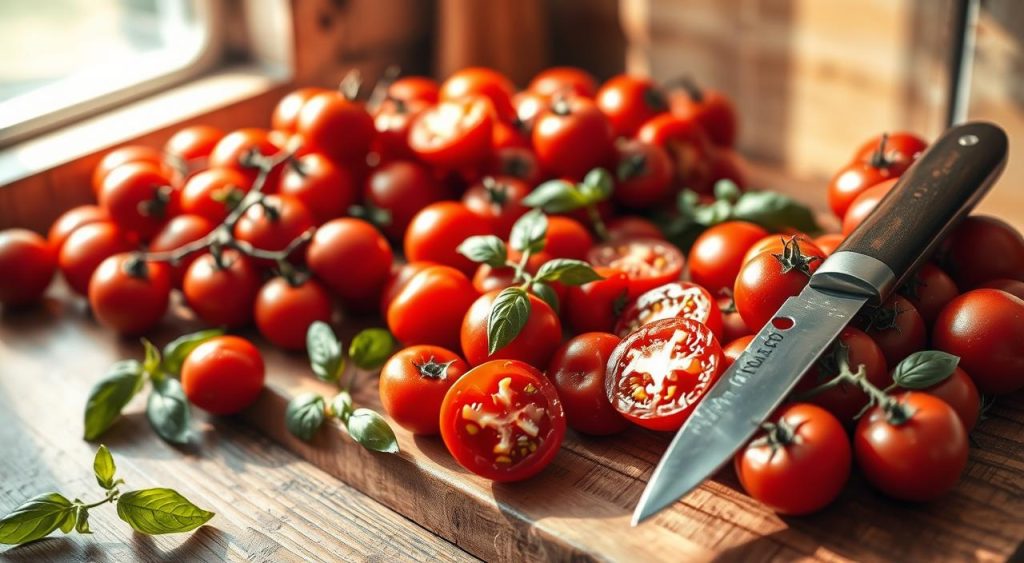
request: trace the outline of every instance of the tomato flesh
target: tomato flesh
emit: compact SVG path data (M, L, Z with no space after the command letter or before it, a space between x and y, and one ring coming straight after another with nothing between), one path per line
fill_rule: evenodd
M705 288L689 282L673 282L651 290L643 294L623 311L616 324L615 333L622 338L643 325L659 320L676 317L693 319L707 326L717 338L721 338L722 330L722 314L717 303Z
M588 260L592 265L613 268L624 272L630 280L628 298L633 299L654 288L679 279L684 263L684 258L678 248L663 240L647 238L638 238L622 241L608 242L593 246L588 255Z

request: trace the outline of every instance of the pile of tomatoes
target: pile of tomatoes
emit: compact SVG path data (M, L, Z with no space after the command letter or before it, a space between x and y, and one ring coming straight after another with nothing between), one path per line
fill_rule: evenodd
M843 221L843 234L801 233L743 221L718 222L685 250L666 240L659 226L685 189L706 203L723 180L742 188L745 180L734 151L738 119L727 97L712 90L663 87L646 78L621 74L601 84L583 70L549 68L519 92L504 75L476 67L457 72L442 83L418 76L380 84L365 102L354 92L302 87L280 100L268 129L250 128L226 132L202 125L177 132L161 150L139 146L122 147L105 155L92 177L98 203L69 210L54 223L47 240L19 229L0 234L1 301L10 307L30 303L44 292L57 268L73 291L87 297L98 322L130 335L147 331L163 318L174 291L205 324L237 330L253 323L266 340L285 349L302 349L309 325L347 314L379 314L402 347L383 367L380 378L381 403L395 422L416 434L439 434L459 464L491 480L518 480L534 475L554 459L567 428L592 435L614 434L634 425L665 432L679 428L711 386L785 299L799 292L816 269L926 146L918 138L903 133L870 141L831 184L830 204ZM1024 386L1024 290L1024 239L996 219L977 217L964 222L907 289L840 336L852 366L866 365L868 380L884 389L897 362L929 345L959 356L961 371L930 393L952 402L954 391L968 394L957 410L968 428L977 416L977 391L1002 394ZM850 466L848 428L869 397L847 384L816 395L803 410L835 422L829 442L847 444L847 459L813 467ZM804 392L838 374L837 364L824 361L804 377ZM776 435L813 429L783 413ZM741 467L742 482L760 499L751 474L765 469ZM960 410L974 400L974 414Z

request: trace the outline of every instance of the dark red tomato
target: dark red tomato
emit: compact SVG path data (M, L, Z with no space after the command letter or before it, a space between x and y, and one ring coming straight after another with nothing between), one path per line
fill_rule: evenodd
M873 162L853 161L842 168L833 176L827 187L829 206L837 217L843 218L854 200L867 189L889 179L898 178L899 173L895 173L891 167L885 165L877 166Z
M899 179L894 178L874 185L860 193L850 204L845 215L843 216L842 227L842 235L847 236L853 232L895 185Z
M516 147L519 148L531 148L530 139L522 132L518 126L501 121L496 121L494 125L492 145L494 150Z
M611 405L605 391L606 367L608 360L620 339L614 335L602 332L588 332L572 338L559 348L553 357L546 373L554 383L566 414L568 425L576 431L593 435L608 435L620 432L628 428L629 424Z
M977 388L970 376L958 366L950 376L937 384L922 390L924 392L942 399L954 409L963 424L966 431L971 432L978 420L981 409L981 399Z
M480 295L462 272L449 266L438 265L425 268L411 278L397 293L388 307L386 318L390 330L396 339L406 345L430 344L456 350L460 343L460 332L467 312Z
M547 366L551 358L561 341L562 331L559 319L550 306L534 295L529 294L530 308L528 319L519 334L509 343L492 354L488 354L488 320L492 306L500 290L493 290L479 297L468 310L462 322L460 338L462 350L465 358L472 365L476 366L491 360L519 360L534 366Z
M265 376L264 362L258 349L245 339L234 336L219 336L202 343L188 355L182 365L181 382L185 394L189 402L210 413L217 415L228 415L237 413L254 403L262 392Z
M170 220L152 240L149 245L149 251L154 252L171 251L182 247L189 243L197 241L211 232L215 226L199 215L185 215L177 216ZM181 288L185 273L198 254L194 253L185 257L177 264L170 267L170 273L173 286Z
M957 225L946 239L940 252L942 263L960 288L965 290L974 288L992 279L1003 278L1024 281L1024 236L1010 225L999 219L987 216L970 216Z
M628 303L627 298L629 279L625 273L612 268L598 267L594 270L605 279L569 287L564 307L564 317L573 333L596 332L608 332L612 331L619 316Z
M451 197L449 190L435 178L427 167L412 161L396 161L382 165L373 172L367 181L365 197L368 204L389 213L391 222L382 229L394 240L402 240L406 230L413 217L422 209L431 204Z
M902 296L894 295L878 308L866 308L860 313L858 321L865 331L880 347L889 365L893 366L914 352L924 349L927 342L927 330L924 320L912 303Z
M860 420L854 434L854 450L857 464L870 483L889 496L903 500L922 502L937 498L954 487L966 465L968 457L968 438L963 425L953 408L940 399L923 392L908 392L898 397L899 402L913 413L906 421L894 420L880 407L871 408Z
M785 244L785 249L778 253L764 251L756 255L743 265L737 276L733 292L736 308L747 326L754 330L758 330L771 319L788 298L799 294L824 259L824 254L811 244L802 244L797 237L790 237Z
M593 239L585 227L576 220L562 216L549 216L544 251L554 258L564 258L585 260L594 243Z
M374 135L374 122L361 103L350 100L341 93L332 91L314 95L301 107L296 124L296 132L303 136L304 145L312 151L320 153L338 162L347 162L365 158Z
M220 262L210 253L204 253L194 260L186 272L182 284L182 291L188 304L198 317L208 325L216 327L236 328L246 325L252 318L254 302L261 284L260 273L248 258L233 250L224 250Z
M978 289L967 292L950 302L942 311L935 322L932 334L933 347L961 357L959 365L971 376L981 393L996 395L1008 394L1024 387L1024 316L1024 300L999 290L991 289Z
M347 303L371 299L376 297L390 276L393 254L389 243L370 223L356 218L340 218L327 222L317 230L306 251L306 263L313 273L330 289Z
M888 364L881 348L864 331L851 327L845 327L837 339L846 349L849 369L858 371L859 366L864 365L867 380L874 386L883 389L893 383L888 370ZM808 400L829 411L845 424L852 424L855 417L868 402L868 397L858 386L844 381L837 386L816 395ZM822 356L802 377L795 390L798 394L812 390L832 380L840 374L839 358L841 354L838 343L834 342Z
M699 285L688 282L672 282L653 289L638 296L621 314L613 331L620 337L624 337L642 326L659 320L676 317L692 319L707 326L718 340L722 338L722 315L716 301L708 291Z
M225 134L221 129L207 125L195 125L183 128L170 137L164 146L164 153L187 163L194 160L208 158L216 145Z
M812 242L827 256L833 254L846 237L840 233L829 233L816 237Z
M977 288L988 288L1001 290L1006 292L1019 298L1024 299L1024 281L1007 279L993 279L982 284Z
M214 224L222 223L231 210L240 202L251 186L251 182L244 174L233 168L211 168L197 173L189 178L181 192L180 199L180 206L183 213L201 216Z
M317 225L322 224L332 219L343 216L356 201L357 193L351 176L346 168L317 153L311 153L287 163L281 178L279 191L281 195L290 196L301 202L312 214Z
M731 181L741 189L747 187L747 175L745 171L745 165L743 160L735 151L722 148L717 148L710 153L709 170L709 180L713 188L719 180L727 180Z
M444 101L420 113L414 120L409 133L409 145L418 158L433 166L449 170L474 166L487 158L492 151L494 114L492 104L485 98L477 96L469 96L458 100Z
M722 311L723 319L722 341L729 342L748 335L752 335L753 331L749 328L735 309L735 305L730 295L726 297L720 297L718 300L719 307Z
M511 101L512 96L515 92L515 87L508 78L491 69L479 67L471 67L457 71L441 84L439 95L441 101L454 101L463 99L469 96L480 96L488 98L501 120L510 123L515 122L515 111Z
M374 113L374 124L376 132L371 149L380 156L381 161L388 162L395 160L404 160L414 158L414 154L409 145L409 133L413 119L430 105L424 102L405 102L400 100L387 98L376 109Z
M293 241L315 226L313 215L301 201L286 195L269 195L264 199L262 204L249 207L236 224L233 232L237 239L249 243L255 248L271 251L283 250Z
M722 370L723 372L730 367L749 345L753 340L755 335L749 334L735 339L729 342L723 349L723 361Z
M113 222L117 223L125 232L137 236L143 240L148 240L159 231L168 219L179 212L179 191L172 187L171 180L160 168L148 163L128 163L114 169L105 177L99 197L99 203L108 214Z
M645 325L622 340L614 351L607 365L606 393L614 408L629 420L648 429L666 431L677 430L691 414L696 405L713 385L722 371L723 357L720 345L706 326L691 319L674 317Z
M519 92L513 96L512 102L515 109L518 122L522 130L528 133L532 133L537 117L544 111L550 108L551 97L541 95L527 90Z
M26 305L36 301L44 294L52 279L57 266L56 249L37 233L24 229L0 230L0 273L0 304L16 307Z
M249 155L260 155L264 157L269 157L277 154L281 149L271 142L268 136L268 131L257 128L243 128L231 132L224 136L217 144L209 157L209 168L231 168L243 174L247 181L245 185L251 185L256 178L258 170L254 163L248 162ZM276 190L280 173L280 167L269 174L262 190L266 193L272 193Z
M536 155L532 149L517 147L505 147L494 151L485 168L485 173L494 176L514 177L520 179L530 186L537 186L544 178L544 173L541 169Z
M381 403L388 415L402 427L417 435L435 435L440 433L439 423L442 404L447 392L453 384L469 370L469 365L455 353L438 346L421 345L406 348L394 354L384 365L380 372L379 387Z
M382 291L380 303L381 310L381 318L386 320L387 316L387 311L391 303L412 277L429 267L440 265L435 263L426 261L417 261L399 264L395 263L391 269L391 274Z
M313 279L309 279L293 284L283 277L275 277L264 284L257 295L255 303L254 316L256 325L263 337L276 346L290 350L300 350L306 347L306 334L310 325L317 321L329 323L332 315L332 304L330 296L320 283Z
M911 133L903 132L878 135L864 143L856 152L853 159L867 162L880 157L896 166L901 166L904 168L897 173L902 174L924 151L928 145L923 139Z
M502 239L507 239L514 223L531 209L521 204L521 200L530 193L531 187L524 182L512 177L499 177L495 178L488 176L481 181L471 186L463 195L462 202L471 211L490 223L495 234Z
M943 271L932 263L925 263L915 274L908 279L899 290L900 294L907 298L919 312L925 322L930 325L949 302L959 295L959 291L954 281Z
M164 163L163 154L155 148L139 145L129 145L107 152L94 169L92 177L92 187L95 194L98 198L106 176L113 170L123 164L132 163L149 163L166 172L169 177L172 169Z
M835 500L848 480L851 471L852 449L844 428L830 413L814 405L797 403L783 407L767 432L761 432L735 456L734 467L743 488L754 498L780 514L801 515L816 512Z
M446 394L441 407L440 432L446 446L457 462L470 471L485 478L502 482L523 480L536 474L549 464L560 448L566 429L565 415L554 385L537 369L523 362L511 360L494 360L473 368L455 382Z
M48 233L48 243L55 253L59 252L64 243L73 231L82 226L91 223L109 221L109 215L100 207L93 205L83 205L71 209L63 213L51 226Z
M439 100L439 91L440 87L434 79L426 77L416 76L407 76L396 80L388 86L387 93L389 98L403 101L408 103L419 102L430 104L436 104Z
M593 168L607 164L614 156L613 131L607 119L591 100L584 98L560 98L553 101L550 108L539 114L532 131L532 142L541 167L559 176L579 180Z
M613 268L625 272L630 280L628 298L632 300L649 290L679 279L681 275L685 260L680 250L664 240L636 238L618 242L606 242L593 246L588 255L588 261L593 265Z
M406 258L411 261L431 261L457 268L468 276L475 272L478 265L457 252L456 248L467 238L471 236L493 234L491 223L471 211L464 204L453 202L437 202L426 207L417 213L409 225L404 237L404 249Z
M692 281L703 286L713 294L718 294L724 289L732 289L742 266L744 257L753 245L769 235L767 231L758 225L744 221L727 221L708 228L695 241L689 253L688 260L689 274Z
M636 135L639 140L663 148L669 156L673 164L674 179L677 186L694 190L700 193L711 193L713 187L711 177L711 155L714 149L700 125L694 121L678 117L671 114L665 114L653 118L643 124Z
M668 106L664 92L650 79L641 77L626 75L618 75L605 82L596 94L595 101L600 110L608 117L616 136L633 137L643 124L652 118L667 111Z
M307 87L305 88L300 88L291 92L282 98L275 107L271 119L272 128L275 130L290 133L296 133L298 117L304 105L313 97L319 94L330 92L330 90L316 87Z
M528 90L545 97L550 97L560 94L566 95L570 94L593 99L597 91L597 81L591 74L581 69L573 67L552 67L541 72L532 79L528 86Z
M72 290L83 296L87 296L89 282L93 273L103 260L115 254L132 250L132 246L128 241L123 231L115 223L102 221L84 225L73 231L62 246L58 256L58 263L63 276Z
M732 102L723 92L714 89L704 88L699 88L690 81L684 88L671 92L669 96L669 104L672 114L687 120L691 120L697 123L706 131L711 142L720 147L731 148L735 145L737 135L738 123L737 115Z
M616 185L613 195L615 202L626 207L637 209L644 209L664 203L670 195L670 190L674 173L672 162L667 152L659 146L636 140L622 140L616 144L616 161L615 165Z
M606 227L609 241L624 241L635 238L643 238L664 239L664 235L657 225L651 221L638 216L624 215L610 220L606 222Z
M97 321L102 325L123 334L134 335L144 333L156 325L164 315L168 306L171 287L169 266L160 262L144 262L139 256L129 253L122 253L106 258L93 273L89 286L89 299L90 307Z

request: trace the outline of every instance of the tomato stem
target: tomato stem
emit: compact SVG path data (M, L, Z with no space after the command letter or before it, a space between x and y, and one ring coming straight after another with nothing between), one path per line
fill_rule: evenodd
M596 205L591 204L586 206L587 212L592 224L593 229L600 241L605 242L611 238L604 222Z
M888 133L883 133L879 142L879 145L873 153L870 159L870 165L875 168L880 169L885 168L892 164L887 158L885 153L888 141Z
M366 107L371 115L375 115L376 111L385 100L390 99L394 101L399 112L405 113L405 101L394 98L389 98L388 90L401 73L401 68L397 65L391 65L386 68L381 76L375 83L366 103Z
M518 281L523 281L524 290L529 285L532 279L528 272L526 270L528 263L532 253L531 249L527 248L522 254L518 263L514 264L515 271L513 280L513 284Z

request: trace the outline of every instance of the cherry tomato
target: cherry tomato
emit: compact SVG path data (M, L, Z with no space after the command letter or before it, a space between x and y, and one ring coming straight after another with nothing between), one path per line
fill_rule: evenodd
M429 168L412 161L396 161L381 165L372 173L367 182L365 198L368 204L388 212L391 220L383 229L392 240L402 240L409 224L414 216L422 209L430 204L451 198L449 190L434 178Z
M539 114L532 131L532 143L541 166L559 176L579 180L593 168L607 164L614 156L613 132L608 120L593 102L585 98L558 98L553 101L550 108Z
M528 318L518 335L510 342L492 354L488 353L488 321L493 303L501 290L493 290L477 298L467 312L462 322L460 338L463 355L470 364L476 366L491 360L519 360L534 366L546 366L561 342L562 332L559 318L546 302L529 293L530 310Z
M421 345L406 348L394 354L382 367L379 379L379 388L381 403L388 415L402 427L417 435L435 435L440 433L440 419L442 403L449 388L471 368L454 352L438 346Z
M237 328L245 325L252 319L253 307L261 282L259 272L248 258L233 250L224 250L220 262L210 253L204 253L194 260L186 271L182 284L182 290L187 303L200 319L210 326L223 326L229 328Z
M292 133L296 132L298 117L304 105L313 97L319 94L331 92L330 90L316 87L305 87L292 91L281 99L275 107L272 114L271 121L273 129L288 133Z
M957 225L946 239L940 252L942 262L959 287L965 290L974 288L985 282L999 278L1003 278L1024 281L1024 236L1010 225L994 217L982 216L970 216Z
M884 389L892 383L887 362L882 350L869 335L854 327L846 327L823 355L802 377L795 390L797 394L809 391L834 379L840 372L839 359L841 354L839 346L845 347L850 370L856 371L863 364L867 380L876 387ZM856 416L868 402L868 397L858 386L844 381L837 386L813 396L808 400L829 411L845 424L852 424Z
M1019 298L1024 299L1024 281L1001 278L988 281L978 286L978 288L988 288L1001 290L1006 292Z
M397 79L388 86L387 93L389 98L403 101L408 103L413 102L421 102L429 104L436 104L439 99L439 86L437 82L431 78L416 76L408 76Z
M1024 320L1024 300L996 289L976 289L963 294L951 301L940 313L934 324L932 335L932 343L936 348L960 357L959 365L971 376L981 393L996 395L1008 394L1024 387Z
M464 204L453 202L438 202L424 208L414 216L405 234L404 249L406 258L411 261L427 260L454 267L471 276L478 265L456 251L457 247L467 238L471 236L493 234L491 223L471 211Z
M493 107L487 99L477 96L468 96L458 100L444 101L420 113L413 121L409 134L409 146L422 161L445 170L472 166L481 162L489 155L492 148L494 113Z
M629 420L648 429L667 431L677 430L691 414L695 406L713 385L721 372L723 357L720 345L706 326L691 319L675 317L647 324L623 339L615 349L607 365L606 393L614 408Z
M376 133L372 145L372 150L378 154L383 162L389 162L394 160L411 159L415 156L409 145L409 133L413 119L430 105L424 102L407 102L396 99L386 98L376 109L373 116Z
M157 167L148 163L128 163L114 169L105 177L99 196L100 205L109 215L126 233L133 234L144 240L148 240L159 231L169 218L178 213L179 209L178 200L180 192L171 186L171 180Z
M448 391L441 406L440 431L446 447L459 464L476 474L488 479L502 482L523 480L536 474L549 464L560 448L565 432L565 415L554 385L535 368L523 362L512 360L496 360L487 362L472 369L456 381Z
M713 187L711 175L711 155L714 149L700 125L695 121L681 118L671 114L665 114L653 118L643 124L637 133L637 138L642 141L660 147L665 150L673 164L675 182L678 186L694 190L699 193L711 193Z
M464 317L479 295L467 277L460 271L448 266L439 265L428 267L411 277L397 293L388 307L386 318L390 330L396 339L406 345L430 344L452 349L458 349Z
M0 303L10 307L24 306L41 298L53 278L57 265L56 249L37 233L24 229L0 230L0 273Z
M718 298L719 309L722 311L723 319L723 324L722 337L721 341L726 342L730 342L744 336L752 335L753 331L748 327L736 309L730 293L730 296Z
M290 196L301 202L312 214L317 225L322 224L332 219L345 215L356 200L356 189L351 176L345 167L336 164L320 154L312 153L288 162L281 177L279 194Z
M568 424L573 429L586 434L597 435L615 434L626 429L630 425L611 405L605 392L606 363L620 340L616 335L600 332L588 332L572 338L559 348L548 367L547 376L553 381L564 408Z
M790 240L795 238L799 244L802 252L807 252L822 251L816 245L811 238L801 233L789 235L781 234L769 234L753 244L744 255L743 264L745 264L758 255L764 253L768 253L781 254L785 249L786 243Z
M828 200L830 208L837 217L844 217L852 202L867 189L884 181L891 179L898 178L901 172L897 172L887 163L879 163L859 161L853 161L842 168L833 176L828 185Z
M743 449L736 455L734 462L736 473L744 489L754 498L780 514L799 515L816 512L835 500L848 480L851 471L852 449L844 428L831 414L817 406L806 404L793 404L784 407L767 432L761 432Z
M202 238L211 232L215 226L199 215L185 215L177 216L170 220L152 240L149 245L149 251L156 252L173 251ZM184 257L178 264L170 266L170 274L173 286L181 287L185 273L198 254L194 253Z
M487 176L480 182L473 185L463 195L462 202L471 211L490 223L493 231L500 238L507 239L515 222L530 210L521 204L521 200L530 193L531 189L525 182L511 177L502 177L494 178Z
M109 216L104 209L95 205L82 205L71 209L60 215L50 227L47 238L50 246L54 252L58 253L66 240L74 230L86 224L105 221L110 221Z
M903 132L897 132L877 136L864 143L857 151L854 156L854 160L869 161L878 157L877 153L881 152L885 160L898 166L902 166L904 170L912 164L928 146L924 140L911 133Z
M251 181L243 174L234 168L211 168L197 173L189 178L181 192L180 199L180 206L183 213L201 216L213 224L218 224L224 221L232 209L238 205L251 186Z
M503 289L521 283L521 279L516 279L514 267L493 267L487 264L480 264L473 275L472 282L477 291L482 294L495 289ZM526 271L534 275L544 263L551 260L552 256L544 250L530 256L527 262ZM560 289L567 289L564 285L558 282L551 282L550 286L557 291L560 304L563 296ZM521 253L510 249L508 259L512 262L518 262L521 258Z
M537 118L542 112L550 108L552 98L548 96L544 96L528 90L519 92L513 96L512 102L516 112L518 123L523 131L531 135Z
M327 222L317 230L306 252L306 262L315 275L331 290L348 303L367 300L376 297L389 278L393 256L392 250L386 239L368 222L354 218L340 218Z
M905 282L899 290L900 294L907 298L919 312L926 323L930 325L949 302L959 295L959 290L953 280L943 271L932 263L925 263L918 271Z
M501 121L495 121L492 135L492 144L493 150L498 150L504 148L531 148L530 140L518 126Z
M605 82L596 93L595 101L600 110L608 117L616 136L633 137L643 124L652 118L667 111L668 106L664 92L651 80L646 78L626 75L618 75Z
M632 300L649 290L679 279L684 265L684 258L679 249L664 240L635 238L619 242L606 242L594 246L588 254L588 261L593 265L613 268L625 272L630 280L628 298Z
M927 330L924 320L911 302L899 295L894 295L879 307L862 309L858 319L867 334L879 345L889 365L893 366L914 352L924 349L927 338Z
M735 109L730 99L720 91L708 88L698 88L696 84L690 82L683 88L670 93L669 98L670 109L673 115L698 123L707 133L710 141L719 147L730 148L735 145L737 135L738 121Z
M549 68L539 73L532 79L527 88L530 91L545 97L550 97L560 94L566 95L571 94L587 98L593 98L597 91L597 83L595 78L589 73L579 68L562 66Z
M331 91L316 94L306 101L299 113L296 123L296 132L302 136L306 147L338 162L347 162L365 158L375 133L373 118L366 112L362 104L348 99L340 92Z
M966 465L968 456L968 441L964 427L953 408L940 399L922 392L909 392L898 397L900 403L912 413L907 420L892 419L882 408L875 406L861 418L854 435L854 451L858 466L870 483L883 492L897 499L922 502L935 499L954 487Z
M234 227L234 234L237 239L248 243L258 249L273 251L281 251L308 230L314 227L314 219L312 214L302 202L293 197L285 195L268 195L261 204L248 208Z
M840 233L827 233L814 238L812 242L824 253L826 257L834 253L835 251L842 243L845 239L844 235Z
M616 185L613 195L615 202L628 208L639 209L649 208L665 202L670 195L670 190L674 174L673 165L668 153L659 146L636 140L622 140L615 145L616 151L615 169L616 173Z
M168 307L171 285L168 264L157 262L145 262L136 255L128 253L122 253L106 258L93 273L89 286L89 301L92 311L99 323L122 334L134 335L144 333L156 325L164 315Z
M617 335L624 337L644 325L663 319L677 317L691 319L706 325L719 340L722 335L722 315L716 301L708 291L699 285L688 282L672 282L643 293L625 309L619 317L614 330Z
M182 365L181 384L189 402L210 413L217 415L228 415L237 413L254 403L262 392L265 376L264 362L258 349L245 339L234 336L218 336L200 344L186 358Z
M611 332L619 316L628 303L627 298L629 279L625 273L612 268L598 267L594 270L605 279L569 287L564 307L565 319L574 333L596 332Z
M183 128L170 137L164 146L164 153L187 163L194 160L208 158L216 145L225 134L221 129L207 125L195 125Z
M723 359L722 370L723 372L730 367L754 339L755 335L749 334L737 338L729 342L723 349Z
M898 180L894 178L874 185L861 192L850 204L843 218L842 225L842 235L847 236L853 232L895 185Z
M554 258L565 258L581 260L585 259L593 245L593 239L585 227L574 219L562 216L549 216L544 251Z
M255 303L254 316L256 325L263 337L276 346L291 350L300 350L306 347L306 335L310 325L317 321L330 323L332 311L331 298L321 284L314 279L298 280L294 284L283 277L275 277L264 284L257 295Z
M544 178L544 173L541 169L536 155L531 148L511 147L496 149L485 167L485 174L496 176L513 177L522 180L529 186L537 186Z
M250 186L257 176L258 168L252 163L247 160L251 154L266 157L275 156L281 149L271 142L267 130L256 128L244 128L230 132L219 141L210 155L208 163L210 168L228 168L236 170L246 178L246 186ZM267 176L263 191L272 194L277 187L281 168L277 168Z
M625 215L617 217L606 222L606 228L609 241L620 242L635 238L660 239L664 239L664 235L657 225L651 221L642 217L630 215Z
M121 147L106 153L94 169L91 182L95 196L99 197L106 177L112 170L128 163L149 163L165 172L170 177L172 169L164 163L163 154L155 148L139 145L130 145Z
M510 123L515 120L515 110L511 102L511 98L515 91L515 87L506 77L491 69L479 67L469 67L456 72L449 77L440 87L439 96L441 101L455 101L471 96L479 96L486 97L490 101L501 120Z
M132 250L132 246L127 240L122 230L113 222L97 222L84 225L73 231L62 246L58 258L58 263L63 276L72 290L81 295L87 296L89 282L93 273L103 260L115 254Z
M387 311L392 301L411 279L415 275L429 267L440 265L435 263L426 261L417 261L398 264L393 264L390 277L384 286L381 296L381 318L386 320L387 316Z
M922 390L924 392L942 399L954 409L963 424L966 431L971 432L978 420L981 409L981 399L977 388L970 376L962 369L957 367L951 375L937 384Z
M736 279L743 265L743 258L753 245L768 236L768 232L757 224L743 221L727 221L708 228L694 242L688 257L689 274L692 281L703 286L713 294L718 294L724 289L731 289L735 284Z
M788 298L799 294L807 283L811 275L820 265L825 255L813 245L801 243L797 237L792 237L786 241L784 250L779 253L764 251L752 258L742 266L736 279L733 294L737 310L748 327L757 330L770 320Z

